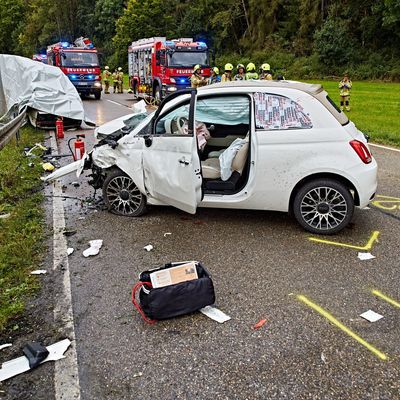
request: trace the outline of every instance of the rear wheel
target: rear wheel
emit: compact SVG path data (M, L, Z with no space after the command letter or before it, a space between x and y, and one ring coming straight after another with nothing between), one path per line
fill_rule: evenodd
M95 98L96 100L100 100L101 96L101 91L98 91L94 93Z
M141 193L136 185L130 177L117 168L107 173L103 186L103 197L108 210L114 214L135 217L140 216L146 212L146 197Z
M329 179L320 179L306 183L298 192L295 197L293 204L293 212L296 219L303 228L310 232L318 234L333 234L338 232L345 228L352 219L354 208L354 200L348 188L341 183L337 181Z

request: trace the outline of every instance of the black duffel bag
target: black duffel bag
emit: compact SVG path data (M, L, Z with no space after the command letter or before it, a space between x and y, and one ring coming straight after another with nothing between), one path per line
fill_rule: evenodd
M150 274L156 271L182 265L188 262L167 263L162 267L142 272L139 277L139 282L132 288L132 301L146 322L153 323L159 320L171 318L181 315L192 313L204 307L215 303L215 295L213 283L210 274L200 262L196 262L196 267L198 279L186 281L171 285L158 288L153 288L151 283ZM139 290L139 303L137 302L136 295Z

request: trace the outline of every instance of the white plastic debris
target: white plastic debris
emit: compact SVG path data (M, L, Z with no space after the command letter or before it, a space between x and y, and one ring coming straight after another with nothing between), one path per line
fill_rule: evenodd
M150 245L145 246L144 249L149 252L150 251L154 248L153 246L149 244Z
M11 215L11 213L5 213L7 214L2 214L0 215L0 219L5 219L10 217Z
M46 274L47 272L47 270L35 270L30 273L32 275L39 275Z
M321 355L321 359L323 363L326 363L326 357L322 351Z
M90 247L87 249L83 251L83 256L86 257L93 256L98 254L101 247L102 247L103 241L104 240L90 240L89 243Z
M68 256L72 254L74 252L74 248L67 248L67 254Z
M208 317L220 323L223 323L231 319L231 317L227 315L220 310L215 307L211 306L207 306L203 308L199 311Z
M166 232L165 234L164 232L164 237L166 237L170 235L172 235L172 233L170 232Z
M138 372L138 373L133 374L133 378L140 377L144 374L142 372Z
M13 345L10 343L6 343L8 344L4 344L0 345L0 350L4 350L2 349L10 347Z
M375 322L384 317L378 313L375 312L371 310L369 310L365 312L361 314L360 313L360 318L361 317L369 321L370 322Z
M22 373L30 370L28 358L24 356L17 358L3 363L0 372L0 382ZM54 361L65 358L64 354L66 350L67 350L71 343L70 339L65 339L61 341L46 347L50 354L41 362Z
M366 252L358 252L358 258L361 260L368 260L376 258L376 257L371 254L372 253Z

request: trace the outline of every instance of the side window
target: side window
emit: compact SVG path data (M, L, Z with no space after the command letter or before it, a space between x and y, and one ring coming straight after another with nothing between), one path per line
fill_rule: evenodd
M284 96L275 95L266 93L254 93L255 107L255 119L256 129L269 130L305 129L312 128L312 121L301 105L290 99Z
M177 107L163 115L157 121L154 134L159 135L167 134L168 135L188 135L189 107L189 102Z

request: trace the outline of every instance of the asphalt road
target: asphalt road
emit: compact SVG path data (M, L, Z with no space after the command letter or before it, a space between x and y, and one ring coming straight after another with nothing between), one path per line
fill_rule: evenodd
M81 394L82 399L353 399L396 399L400 397L400 309L372 294L373 288L400 302L399 272L400 203L379 203L368 210L356 210L352 225L336 236L322 239L364 247L374 231L380 232L370 251L376 258L364 262L357 258L358 249L310 241L311 235L304 231L287 214L271 212L199 209L195 217L170 207L152 207L147 215L140 218L119 217L100 209L95 211L73 198L64 201L68 228L76 230L76 234L68 237L68 245L76 250L69 258ZM202 261L212 274L216 291L216 306L232 317L230 321L220 325L199 313L149 325L144 322L131 303L131 290L140 272L167 262L193 259ZM379 195L400 197L400 153L373 147L373 152L379 164ZM128 113L132 101L128 94L102 96L102 101L84 100L89 117L101 123ZM299 299L299 294L304 296L328 312L372 347L366 347ZM70 184L76 177L64 178L66 196L84 198L93 191L82 182L77 188ZM103 239L104 243L99 255L86 259L81 254L91 239ZM370 308L385 317L374 324L362 319L359 315ZM261 319L267 319L266 324L256 331L251 327ZM142 247L151 243L155 249L148 253ZM387 356L386 360L378 358L376 350ZM89 130L86 142L92 143ZM59 152L66 151L64 142Z

